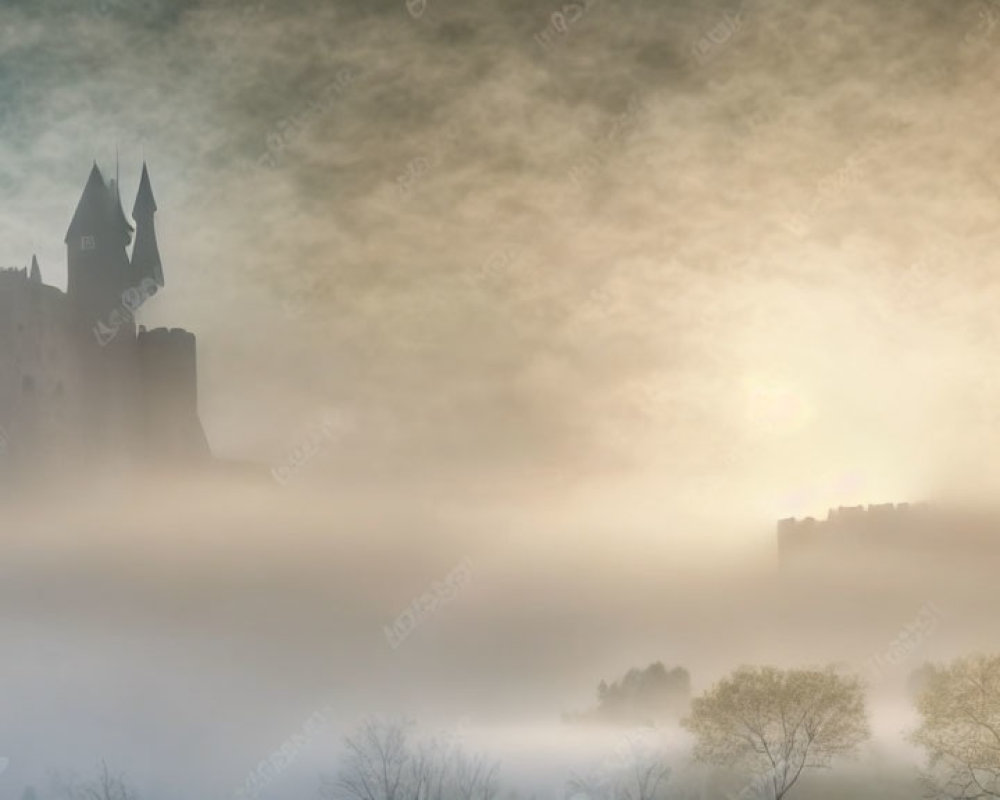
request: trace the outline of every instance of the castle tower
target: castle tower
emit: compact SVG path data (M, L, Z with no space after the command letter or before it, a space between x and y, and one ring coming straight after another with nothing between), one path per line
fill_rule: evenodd
M157 207L152 191L147 166L144 161L139 187L133 209L132 214L136 224L136 237L132 252L131 265L133 277L137 285L145 278L150 278L160 287L164 286L164 279L161 261L157 243L154 222L154 217Z
M198 462L210 457L210 449L198 416L196 336L186 330L161 328L148 331L140 327L138 335L139 362L141 373L143 417L143 437L151 451L161 463Z
M126 248L130 244L133 230L123 212L116 184L106 185L100 170L95 162L67 232L68 284L67 292L74 304L90 323L102 318L120 303L122 294L129 286L129 264Z
M89 421L85 432L91 451L128 458L135 450L140 421L136 337L134 320L123 304L123 294L132 284L127 248L131 242L133 230L122 209L117 181L107 184L95 162L66 234L68 269L68 295L80 339L100 346L83 348L79 357L88 378L80 400ZM99 338L95 332L102 326L115 334Z
M123 212L118 181L106 182L95 162L67 230L68 290L44 285L37 257L32 257L30 269L0 270L0 489L21 479L64 471L76 475L82 462L87 474L109 470L114 474L130 474L135 467L203 464L211 461L211 452L198 416L196 336L180 329L137 330L134 311L165 282L154 224L156 205L145 163L133 209L134 225Z

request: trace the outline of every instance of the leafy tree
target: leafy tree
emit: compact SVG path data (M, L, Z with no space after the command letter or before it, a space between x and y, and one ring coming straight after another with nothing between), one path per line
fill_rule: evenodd
M840 674L831 668L824 670L782 670L772 667L741 667L692 703L691 714L681 723L696 736L695 759L708 763L747 768L756 776L756 784L766 787L775 800L781 800L796 783L805 769L829 767L834 757L853 755L859 744L869 737L863 690L858 678Z
M957 660L948 665L931 665L924 676L924 684L916 699L916 705L921 721L911 738L926 750L929 764L923 778L931 796L941 798L1000 798L1000 655L975 655Z
M915 703L928 684L929 679L934 670L934 665L925 661L922 665L911 671L907 678L906 687L906 691L909 698Z

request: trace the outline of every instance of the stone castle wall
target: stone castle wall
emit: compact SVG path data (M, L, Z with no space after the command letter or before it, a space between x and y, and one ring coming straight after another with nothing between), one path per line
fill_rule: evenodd
M82 318L68 296L59 289L30 281L23 270L0 272L0 476L30 472L88 468L111 462L123 466L145 462L209 457L209 448L197 414L196 344L194 335L180 329L137 332L133 321L122 325L114 339L101 343L92 333L93 320Z
M904 561L912 562L914 556L952 559L962 557L978 558L993 551L1000 540L1000 512L988 509L979 510L951 508L927 504L900 503L837 508L830 510L825 520L809 519L781 519L776 526L779 563L783 569L815 563L828 566L857 559L856 563L889 568Z

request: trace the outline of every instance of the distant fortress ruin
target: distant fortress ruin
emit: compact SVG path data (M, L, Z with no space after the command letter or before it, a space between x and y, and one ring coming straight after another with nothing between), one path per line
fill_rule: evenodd
M856 557L871 565L876 564L893 567L893 557L903 554L932 556L942 553L952 557L961 552L976 554L996 541L1000 520L997 515L951 509L924 503L887 504L832 508L824 520L787 518L777 523L777 544L779 564L782 569L797 568L815 563L824 567Z
M196 336L180 328L148 330L136 325L135 312L165 284L154 225L156 205L145 163L130 221L122 208L117 180L106 182L95 162L65 236L68 265L67 291L44 284L36 257L29 268L0 271L0 481L63 470L85 474L110 466L127 469L143 465L207 462L211 455L197 412Z

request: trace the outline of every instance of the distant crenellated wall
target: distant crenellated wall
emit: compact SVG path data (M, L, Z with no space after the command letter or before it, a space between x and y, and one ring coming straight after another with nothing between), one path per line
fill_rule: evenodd
M826 556L853 553L857 554L879 550L911 549L935 544L935 540L942 540L946 529L952 533L960 534L970 523L953 516L945 516L928 504L889 503L831 509L825 520L786 518L777 523L777 539L779 562L783 568L818 555Z

